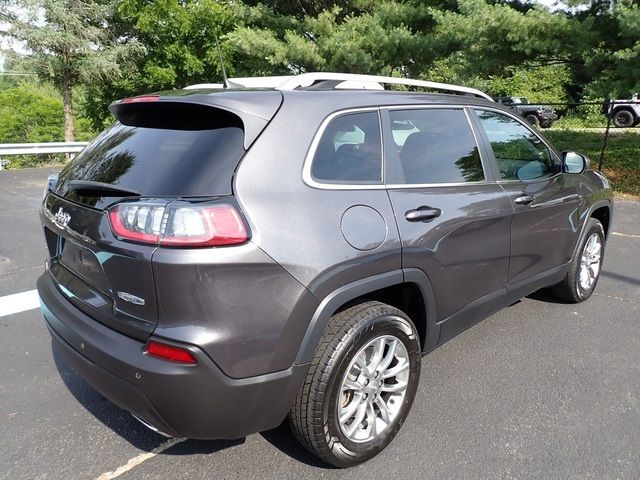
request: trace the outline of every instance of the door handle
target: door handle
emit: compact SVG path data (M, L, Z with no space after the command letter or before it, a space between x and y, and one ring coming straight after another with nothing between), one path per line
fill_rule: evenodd
M427 221L431 220L440 216L442 212L440 209L427 206L421 206L417 208L406 212L405 215L406 220L412 222Z
M527 205L533 202L533 197L527 194L523 194L515 198L514 202L517 204L523 205Z

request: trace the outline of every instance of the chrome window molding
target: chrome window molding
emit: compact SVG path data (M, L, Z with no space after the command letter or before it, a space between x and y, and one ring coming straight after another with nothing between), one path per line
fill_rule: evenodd
M386 187L388 189L410 189L425 188L450 187L473 186L496 185L495 181L486 180L482 181L461 182L439 183L434 183L412 184L387 184Z
M394 189L407 189L441 187L452 187L470 185L486 185L497 184L492 180L487 180L487 164L475 132L467 109L472 107L462 104L438 104L434 105L387 105L376 107L363 107L347 109L334 112L324 119L314 137L305 158L302 175L304 183L313 188L329 190L371 190ZM481 161L485 178L484 181L417 184L385 184L385 177L385 154L382 123L382 119L379 112L383 110L407 110L410 109L460 109L464 112L467 123L472 133ZM378 112L380 132L382 159L382 183L349 183L322 181L313 177L311 173L313 159L320 141L329 123L337 117L348 113Z
M335 190L349 190L380 189L386 188L384 182L385 163L384 160L384 146L382 130L382 126L379 107L362 107L337 111L332 113L324 119L314 137L305 158L302 175L304 183L313 188ZM367 112L375 112L378 116L378 122L380 133L381 163L381 180L375 183L367 182L357 183L352 183L324 181L319 179L314 178L311 172L313 160L320 141L327 127L332 120L340 116L355 113L365 113Z

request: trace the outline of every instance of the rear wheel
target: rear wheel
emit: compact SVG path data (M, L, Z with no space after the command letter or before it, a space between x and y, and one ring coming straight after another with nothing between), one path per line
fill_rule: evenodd
M633 113L629 110L625 109L621 109L614 112L613 117L613 123L616 127L623 128L628 128L634 126L635 120Z
M404 313L393 307L377 302L366 302L332 316L311 365L304 385L291 408L289 416L293 432L303 445L322 460L338 467L347 467L359 464L375 456L391 442L401 427L411 407L419 381L421 355L419 338L412 323Z
M605 236L602 224L594 218L590 218L586 227L587 233L574 259L564 280L558 284L552 287L552 292L558 297L572 303L579 303L589 298L593 292L598 281L602 265L605 241Z

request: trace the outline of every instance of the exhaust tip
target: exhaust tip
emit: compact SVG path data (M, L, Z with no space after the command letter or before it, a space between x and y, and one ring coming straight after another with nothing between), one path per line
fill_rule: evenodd
M173 438L173 436L166 433L144 420L139 417L131 412L130 413L133 418L134 418L143 425L154 432L159 434L167 438Z

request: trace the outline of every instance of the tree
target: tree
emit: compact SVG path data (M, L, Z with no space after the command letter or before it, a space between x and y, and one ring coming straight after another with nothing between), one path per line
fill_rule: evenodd
M64 112L64 139L71 142L74 138L73 97L73 87L78 84L96 81L112 80L118 77L122 66L140 49L137 42L126 39L115 38L106 26L109 19L113 14L114 5L113 1L83 0L25 0L8 2L19 8L14 11L7 8L0 13L0 20L9 25L0 34L24 45L28 51L23 62L34 70L43 78L52 80L62 92Z
M282 15L278 8L281 2L269 2L276 7L260 4L250 7L236 3L236 15L242 25L227 36L236 56L235 64L262 73L297 73L315 70L338 71L372 74L405 75L410 73L428 50L421 48L420 35L412 26L424 16L426 9L422 5L386 0L381 1L362 0L350 2L341 2L316 14L300 15ZM309 4L306 10L314 11L315 2L303 2Z
M220 39L221 48L230 74L236 73L223 35L233 30L236 25L233 13L225 0L122 0L109 26L111 30L118 31L120 36L134 39L144 46L145 52L124 69L124 74L117 78L93 83L88 90L85 112L91 119L95 128L100 128L110 117L107 107L114 100L128 96L157 91L183 87L195 83L222 82L222 74L216 44L216 37Z

